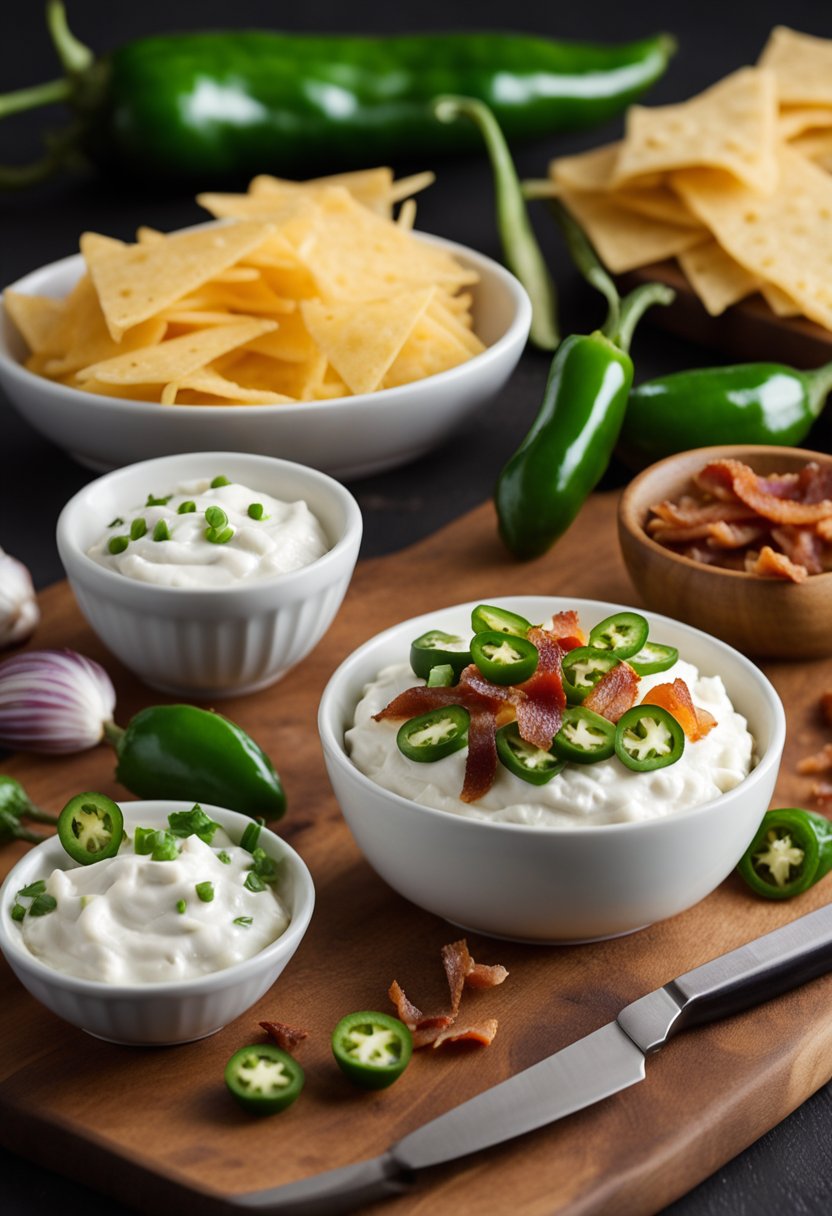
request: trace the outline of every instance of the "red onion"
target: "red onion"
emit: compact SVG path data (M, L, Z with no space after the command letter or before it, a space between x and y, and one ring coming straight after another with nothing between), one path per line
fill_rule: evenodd
M116 697L114 688L105 670L96 662L68 649L33 651L13 656L0 664L0 745L15 750L44 753L70 753L93 747L103 739L105 726L112 721Z

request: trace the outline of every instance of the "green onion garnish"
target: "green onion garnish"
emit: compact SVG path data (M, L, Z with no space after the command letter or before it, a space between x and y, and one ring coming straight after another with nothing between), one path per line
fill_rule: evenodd
M270 516L264 514L264 508L262 503L254 502L248 506L247 513L250 518L257 521L270 519Z
M256 893L266 890L266 885L254 870L250 870L243 885L251 891Z
M209 845L220 825L208 817L199 805L195 804L190 811L180 812L172 812L168 818L170 830L173 835L182 838L192 835L196 835Z
M185 500L177 507L177 514L181 514L196 513L196 503L192 500Z
M130 528L130 540L138 540L146 534L147 530L146 520L142 517L138 517L132 521Z
M275 865L262 848L255 848L252 853L254 865L250 868L257 876L267 883L274 883L277 878L277 873Z
M254 821L247 825L240 840L240 847L252 853L257 846L262 827L262 823L258 821Z
M173 496L172 494L158 497L153 495L152 493L149 493L145 504L147 507L156 506L165 506Z
M234 534L234 529L228 525L228 518L226 514L220 507L213 506L206 509L205 518L208 526L204 534L206 539L211 543L222 544L230 540Z
M156 524L153 531L152 537L154 541L166 541L171 539L171 534L166 520L160 519Z
M218 475L211 481L210 486L212 488L220 488L231 484L230 480L223 475Z
M124 525L124 520L120 517L116 517L106 526L109 528L118 527Z
M18 897L34 897L46 891L46 884L45 880L38 880L17 891Z
M134 852L141 855L151 854L151 860L158 861L174 860L178 858L179 852L176 838L170 831L140 827L136 827L134 834Z
M218 860L224 864L231 864L232 859L228 853L223 849L218 855Z
M16 902L11 909L11 916L13 920L18 922L23 920L26 914L26 910L24 906Z
M110 539L108 543L108 550L112 555L117 555L125 551L128 547L130 538L126 535L119 535Z
M38 895L33 901L29 909L29 914L33 916L42 916L52 912L57 906L57 900L49 894L44 893Z
M206 881L195 884L196 894L201 901L208 903L213 901L214 897L214 889L213 882Z
M241 916L234 919L233 922L235 924L245 926L250 926L253 922L253 917L247 916Z
M184 914L186 911L187 905L184 899L177 900L176 909L179 914Z

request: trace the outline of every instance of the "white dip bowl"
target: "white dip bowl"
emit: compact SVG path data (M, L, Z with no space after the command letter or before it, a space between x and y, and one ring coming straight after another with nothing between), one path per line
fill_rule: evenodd
M685 910L706 896L732 871L752 839L770 802L785 740L785 715L778 695L762 672L736 651L699 630L645 611L653 640L674 646L705 675L720 675L735 709L746 718L755 742L756 765L744 781L716 799L692 809L638 822L552 827L485 821L430 808L382 788L357 769L347 753L344 737L365 687L388 664L407 661L411 641L432 628L469 635L472 603L425 614L384 631L353 652L335 672L324 691L319 710L319 729L330 781L353 836L370 864L396 891L419 906L471 931L517 940L555 943L594 940L628 933ZM509 596L494 602L535 622L544 622L556 612L577 609L584 631L623 606L588 600Z
M322 638L341 604L357 559L362 532L361 512L352 495L336 481L319 471L268 456L223 452L197 452L142 462L107 474L84 487L64 507L57 524L58 552L82 612L109 649L147 684L173 694L211 700L246 693L271 684L304 658ZM220 475L281 500L304 499L322 525L330 545L328 553L296 571L220 588L176 588L141 582L101 566L86 554L113 518L142 505L149 492L166 495L180 483Z
M313 881L302 858L278 836L264 827L258 842L281 868L277 891L292 916L285 932L260 952L225 969L197 978L166 982L114 985L58 972L34 956L24 944L18 924L9 916L16 892L36 880L45 878L56 868L68 870L76 866L56 836L31 849L13 868L0 889L0 950L24 987L38 1000L59 1017L93 1035L114 1042L133 1045L168 1045L192 1041L216 1032L255 1004L272 986L297 950L311 919L315 898ZM166 801L135 801L120 803L128 831L136 826L165 827L171 811L188 811L193 803ZM203 810L224 828L236 843L251 820L242 814L202 803Z

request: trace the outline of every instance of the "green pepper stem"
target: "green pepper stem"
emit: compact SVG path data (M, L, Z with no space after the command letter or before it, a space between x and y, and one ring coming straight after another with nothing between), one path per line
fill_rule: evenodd
M542 350L555 351L560 341L557 320L556 290L532 227L522 190L508 146L499 124L490 109L481 101L469 97L442 96L432 102L433 111L439 122L450 123L463 116L471 120L481 132L490 159L494 180L498 227L506 262L528 292L532 305L531 342Z
M57 824L58 820L58 816L33 805L29 804L27 808L23 813L23 817L30 819L36 822L48 824Z
M94 63L94 55L91 49L77 39L69 30L64 3L60 0L48 0L46 11L46 21L49 32L61 63L67 72L73 74L82 73Z
M72 90L71 82L65 77L39 85L20 89L0 96L0 119L22 112L58 102L68 100Z
M620 295L614 282L602 264L593 246L580 226L560 200L552 199L550 205L552 213L562 232L567 243L571 257L583 277L606 298L608 306L607 317L601 331L614 342L618 333L621 303Z
M103 738L117 753L122 738L125 734L125 730L112 721L103 723Z
M827 398L832 388L832 362L830 362L805 374L808 382L808 397L810 409L813 417L817 418L821 413L826 403Z
M670 305L675 298L675 291L663 283L647 283L638 287L622 301L618 330L614 340L621 350L628 354L636 325L648 308L655 304Z

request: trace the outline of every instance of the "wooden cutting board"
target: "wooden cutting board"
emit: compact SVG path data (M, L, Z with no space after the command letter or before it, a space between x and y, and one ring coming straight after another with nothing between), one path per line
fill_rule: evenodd
M11 1149L149 1213L222 1212L230 1195L270 1187L379 1153L415 1127L611 1020L625 1004L681 973L819 906L832 897L829 880L791 904L759 902L733 877L691 911L625 939L574 947L530 947L468 935L476 960L507 965L511 976L501 988L465 996L468 1013L500 1019L494 1045L422 1050L394 1088L374 1095L351 1088L330 1059L329 1034L342 1014L360 1008L388 1009L386 990L394 977L423 1008L441 1003L445 992L439 950L460 932L395 895L365 864L342 821L325 775L315 728L316 705L330 671L356 644L405 617L458 602L520 593L586 596L632 603L635 599L619 557L614 526L615 494L594 496L569 534L545 558L523 565L511 562L497 541L490 503L407 551L360 564L338 620L308 661L271 689L221 706L267 747L284 776L290 808L281 831L310 864L319 901L309 932L286 972L259 1005L210 1039L173 1049L127 1048L100 1042L58 1020L33 1000L1 964L0 1141ZM832 974L741 1016L685 1034L648 1062L647 1081L548 1128L453 1167L435 1170L414 1192L371 1209L400 1216L521 1211L527 1216L653 1213L692 1187L789 1113L832 1076ZM221 1072L233 1050L260 1039L259 1019L280 1019L311 1032L299 1056L308 1076L302 1098L284 1114L258 1121L239 1109L225 1091ZM787 706L789 733L776 802L800 805L809 797L808 780L795 775L796 760L827 738L815 708L820 691L832 688L832 661L767 667ZM77 790L94 788L117 797L111 753L103 746L74 758L11 758L1 767L24 781L34 800L56 810ZM45 591L37 647L69 646L107 663L119 691L117 718L124 723L137 708L159 700L110 659L82 620L66 584ZM23 849L17 843L1 853L6 868Z

